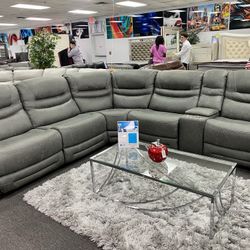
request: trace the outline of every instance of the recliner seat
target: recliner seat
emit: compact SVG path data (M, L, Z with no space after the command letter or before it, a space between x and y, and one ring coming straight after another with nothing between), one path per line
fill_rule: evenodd
M66 163L77 159L89 153L89 148L95 149L102 146L106 143L106 139L105 118L101 115L97 113L92 113L80 114L80 111L72 97L68 84L65 78L61 77L44 77L26 80L16 85L22 98L24 107L28 114L34 127L44 129L53 129L59 132L62 136L63 148Z
M46 130L36 129L32 129L32 125L27 114L23 109L17 90L13 85L9 85L0 85L0 192L6 192L22 185L60 166L64 163L64 159L62 151L62 143L60 134L56 131L50 129Z

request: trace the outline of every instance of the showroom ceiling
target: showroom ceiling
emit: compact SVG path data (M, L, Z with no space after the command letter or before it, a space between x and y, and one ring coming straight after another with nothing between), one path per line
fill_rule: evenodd
M141 13L153 10L161 10L192 6L202 3L216 2L217 1L197 0L134 0L138 2L146 3L146 6L137 8L123 7L113 4L123 0L52 0L1 0L0 14L4 17L0 17L0 23L6 23L19 24L15 28L28 27L32 27L43 26L49 24L57 24L74 21L82 20L87 18L90 16L106 16ZM10 6L20 3L42 5L49 6L49 9L41 10L17 9ZM99 12L96 14L90 15L74 14L67 12L76 9L89 10ZM40 17L53 19L49 21L29 21L24 19L28 17ZM9 30L11 27L0 27L0 30Z

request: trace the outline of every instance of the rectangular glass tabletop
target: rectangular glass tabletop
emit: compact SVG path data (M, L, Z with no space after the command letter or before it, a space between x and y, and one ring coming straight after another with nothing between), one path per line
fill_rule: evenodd
M161 163L155 163L148 157L147 150L148 143L140 143L140 147L137 149L125 149L119 150L117 144L90 158L90 161L94 162L124 171L155 181L166 184L192 192L208 197L213 198L222 187L234 170L237 164L233 162L218 159L201 155L194 154L172 149L169 149L169 153L166 160Z

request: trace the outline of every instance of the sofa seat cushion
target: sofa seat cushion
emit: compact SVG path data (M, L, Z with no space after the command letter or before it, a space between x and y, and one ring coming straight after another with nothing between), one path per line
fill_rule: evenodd
M71 118L46 126L40 128L51 128L55 129L59 131L62 137L63 141L63 147L65 148L80 144L81 143L90 139L106 131L106 122L104 116L98 113L90 112L92 113L81 114Z
M62 142L60 134L54 130L49 130L33 129L29 131L20 135L9 138L5 140L0 141L0 177L20 170L31 166L48 158L62 150Z
M156 111L148 109L144 109L146 110L134 110L128 113L128 120L139 120L139 132L144 134L162 137L167 138L174 138L174 139L178 138L178 124L179 120L182 115L180 114L164 112Z
M117 121L126 121L128 118L128 114L130 110L131 109L106 109L108 110L104 110L98 111L102 114L103 114L106 120L107 126L107 131L117 131Z
M207 121L205 129L204 142L210 144L241 151L250 152L250 122L230 119L221 117L214 119L210 119Z

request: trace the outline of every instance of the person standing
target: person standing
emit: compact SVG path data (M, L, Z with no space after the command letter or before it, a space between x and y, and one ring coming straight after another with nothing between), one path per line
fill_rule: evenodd
M155 43L151 48L150 50L153 63L154 64L164 63L165 62L167 49L164 44L164 40L163 36L157 36L155 42Z
M189 67L190 57L192 47L189 41L188 40L188 34L186 32L182 32L184 33L181 33L181 37L179 38L181 38L182 46L181 51L175 54L177 56L181 58L181 61L185 68L186 69L190 68Z
M84 61L83 60L81 53L79 49L76 45L76 42L74 41L70 41L70 46L68 50L68 57L72 58L75 65L76 64L83 64Z

